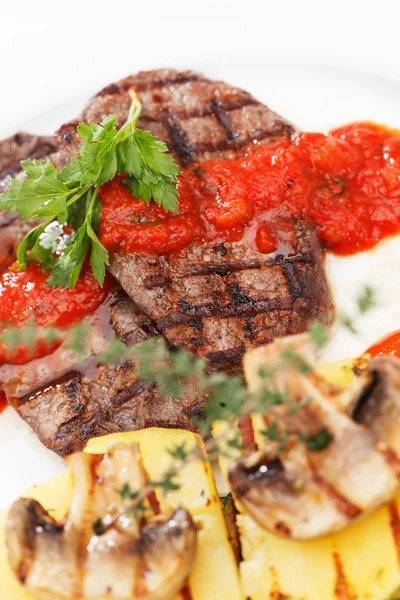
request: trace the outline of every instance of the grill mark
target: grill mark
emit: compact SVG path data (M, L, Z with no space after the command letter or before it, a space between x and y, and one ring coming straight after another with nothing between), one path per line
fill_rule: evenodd
M239 282L234 282L226 287L229 294L234 305L241 304L245 304L251 301L251 297L240 286Z
M276 570L272 565L269 569L271 581L271 592L269 596L269 600L290 600L288 595L285 594L281 591Z
M240 347L238 348L233 348L226 350L217 351L206 354L206 359L215 364L231 366L240 363L245 350L244 348Z
M145 562L144 558L141 552L136 552L136 558L137 562L136 563L135 575L133 589L133 597L138 598L147 595L148 589L146 582L146 574L147 566Z
M396 551L399 564L400 564L400 519L398 509L396 502L391 502L388 506L391 530Z
M231 141L238 140L240 136L239 132L235 128L233 124L229 114L225 110L222 104L219 101L215 100L211 104L211 109L217 120L226 133L227 139Z
M45 378L24 390L22 394L10 399L10 403L16 408L22 407L25 404L27 404L35 398L47 392L51 389L55 389L59 386L66 383L65 390L66 394L70 400L75 400L81 393L81 384L82 374L72 369L69 368L64 371ZM89 360L82 361L82 369L87 368L89 364Z
M118 409L119 408L128 401L146 391L150 391L154 388L154 384L151 382L137 380L127 388L119 390L111 399L112 404L114 408Z
M183 73L176 76L164 79L154 79L147 81L139 82L141 81L133 82L129 77L125 84L119 85L117 83L113 83L107 86L97 93L95 97L101 97L109 95L117 95L126 92L128 89L133 88L139 91L155 90L169 87L178 84L185 84L194 81L209 81L205 78L196 74L184 75Z
M163 274L159 273L160 274L155 274L147 277L143 280L143 284L145 288L149 290L161 287L165 287L169 285L171 282L171 280Z
M397 478L400 479L400 459L398 455L390 448L381 451L381 453L384 457L386 461L393 470L394 471Z
M161 514L161 509L160 504L154 489L152 489L147 496L147 499L151 509L155 515ZM145 479L146 485L152 480L145 466L143 458L140 451L140 465L143 471Z
M238 428L241 433L242 437L242 444L245 446L246 450L252 451L256 451L257 449L255 438L255 434L251 416L241 416L238 421Z
M181 592L181 596L182 600L192 600L193 597L190 589L189 584L186 584L184 588L183 588Z
M190 142L185 131L176 118L168 109L162 109L161 113L163 117L163 122L169 137L169 147L178 157L181 162L185 167L196 160L196 151L194 147Z
M258 329L257 324L251 319L253 318L244 317L244 321L243 330L248 338L253 339L257 333Z
M207 275L215 275L226 276L236 272L251 269L262 269L262 263L256 259L252 259L248 260L235 262L231 261L216 263L201 263L190 265L188 269L182 274L182 278L187 277Z
M130 88L133 87L140 91L144 91L158 89L162 89L173 85L180 84L184 84L196 81L203 82L208 82L209 80L198 74L192 73L190 74L178 74L177 76L164 79L153 79L150 81L144 82L137 82L132 85L132 82L128 82L124 85L121 86L121 89L125 91Z
M204 142L196 144L193 147L194 151L199 155L209 152L231 150L239 150L252 143L255 141L262 141L268 138L283 137L289 137L292 133L291 127L282 123L278 123L274 131L274 128L260 130L244 136L239 136L239 138L222 140L215 142Z
M82 403L80 406L81 414L77 415L62 423L58 428L53 441L63 443L62 449L58 449L58 453L63 456L67 455L75 451L81 450L82 448L90 438L95 437L103 432L103 427L107 417L103 409L100 408L94 412L88 421L85 407ZM79 439L72 435L77 428L79 431Z
M287 288L292 298L299 298L305 296L303 291L303 287L298 277L297 269L296 265L292 264L289 262L282 262L281 268L283 275L286 281Z
M292 265L301 264L314 264L314 258L312 253L300 253L288 256L279 254L264 261L256 259L251 259L240 261L229 261L217 263L204 263L192 264L181 275L182 278L187 277L207 275L215 275L226 276L236 272L252 269L260 269L264 266L275 267L283 267L288 268Z
M349 519L353 519L361 513L361 509L349 500L335 488L333 484L328 481L319 473L310 460L309 465L312 472L313 480L334 502L337 509Z
M217 116L212 104L209 106L201 106L192 110L174 110L174 117L187 120L190 119L195 119L213 115ZM247 97L242 97L235 100L224 102L217 102L222 112L227 113L250 106L258 105L260 104L256 99L251 96ZM140 117L140 121L154 122L159 123L164 121L157 115L146 113L145 108Z
M334 592L335 596L338 600L355 600L355 597L351 590L349 583L346 577L339 553L335 551L332 556L333 558L336 575L336 579Z
M287 298L283 300L277 299L261 299L239 304L229 304L222 306L218 306L210 304L197 306L192 306L188 305L185 309L185 312L175 312L166 317L162 317L157 328L161 331L180 325L189 325L196 318L213 318L218 317L222 318L252 316L278 311L281 314L288 311L298 310L300 313L303 306L294 306L292 298Z

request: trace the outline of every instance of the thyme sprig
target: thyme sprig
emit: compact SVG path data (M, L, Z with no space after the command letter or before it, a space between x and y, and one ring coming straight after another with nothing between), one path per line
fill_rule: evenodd
M341 324L354 335L359 334L355 323L355 319L363 315L372 309L376 307L377 302L375 289L367 283L360 291L356 299L356 313L352 316L346 313L339 313L338 318Z
M122 360L130 360L138 378L155 384L163 395L179 400L190 391L203 392L207 399L204 406L204 417L195 421L196 425L204 441L206 453L210 460L222 454L232 459L247 449L243 446L242 434L237 428L238 419L257 413L267 416L270 422L266 429L260 432L267 442L275 443L275 452L279 454L284 451L291 438L301 441L310 451L318 452L326 448L332 441L333 435L323 427L316 435L298 434L290 430L285 415L289 417L306 408L310 401L309 397L303 397L294 402L288 394L279 392L273 385L273 378L280 369L295 369L301 374L312 374L312 367L300 354L290 347L283 349L279 363L273 367L260 369L258 374L262 384L256 393L250 392L241 377L218 373L208 374L205 361L193 358L183 351L171 351L162 338L150 338L134 346L128 346L118 339L110 340L96 359L101 363L116 363ZM134 516L145 515L149 508L147 497L156 489L164 495L181 489L180 474L185 465L197 460L204 460L204 454L197 448L189 448L183 443L166 450L171 458L171 464L159 479L148 481L141 491L132 490L127 483L118 491L125 504L125 511ZM83 354L89 351L84 342L89 336L88 326L84 323L66 330L47 327L48 338L54 340L63 340L67 347L73 345L73 351ZM8 330L0 334L0 342L16 344L33 342L32 331L23 328ZM321 324L313 324L310 328L310 336L316 346L320 346L325 337ZM220 435L213 434L213 426L219 420L226 424ZM104 531L107 524L96 522L93 526L95 531Z

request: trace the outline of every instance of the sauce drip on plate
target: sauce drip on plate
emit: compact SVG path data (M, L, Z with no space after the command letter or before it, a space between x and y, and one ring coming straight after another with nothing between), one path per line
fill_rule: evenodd
M180 176L179 189L179 215L167 213L152 201L148 207L143 201L133 199L121 175L102 187L100 195L103 207L101 219L100 236L102 242L110 251L143 252L159 254L182 250L191 242L213 241L218 242L242 240L251 247L268 254L291 242L291 219L306 218L313 222L323 247L338 254L352 254L372 247L380 240L400 231L400 132L371 123L355 123L332 131L328 134L302 133L266 146L252 145L245 156L234 160L211 160L184 171Z

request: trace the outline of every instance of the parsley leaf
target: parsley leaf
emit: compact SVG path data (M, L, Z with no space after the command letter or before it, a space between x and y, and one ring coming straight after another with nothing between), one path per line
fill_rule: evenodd
M167 146L146 131L139 130L136 126L142 107L137 95L132 91L132 101L127 121L121 129L117 129L115 117L111 115L104 119L101 124L81 123L77 128L78 135L83 139L79 154L59 172L50 161L26 160L21 162L26 178L13 180L11 187L0 196L0 209L18 212L22 219L44 219L41 223L32 229L20 244L17 255L21 268L26 268L28 262L42 263L44 272L52 271L47 285L60 287L73 288L77 282L84 262L89 252L92 271L97 281L103 286L106 268L109 264L108 252L95 233L100 226L101 206L98 196L100 186L114 178L117 173L127 174L124 180L135 198L143 199L147 204L153 199L156 204L173 213L178 213L178 192L176 186L179 169L171 156L167 154ZM56 243L62 236L65 224L74 231L61 246ZM55 234L62 229L60 236Z

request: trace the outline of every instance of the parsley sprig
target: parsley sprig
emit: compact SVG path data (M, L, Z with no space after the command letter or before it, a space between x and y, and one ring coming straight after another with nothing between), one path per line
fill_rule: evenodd
M12 180L12 186L0 196L0 208L9 211L17 211L23 220L42 219L26 236L18 248L17 258L21 268L25 269L28 262L42 263L44 272L52 272L47 283L51 286L73 288L76 284L86 257L90 251L90 260L95 278L102 285L104 281L106 267L109 263L108 253L96 234L100 224L101 204L98 195L100 186L114 178L117 173L125 174L124 182L129 188L133 196L149 204L152 199L165 210L175 213L179 210L176 185L179 168L171 156L167 154L167 146L149 133L136 127L142 108L140 101L135 93L131 92L132 101L126 123L118 130L115 117L110 115L99 124L82 122L76 129L82 140L79 154L59 172L51 161L25 160L20 163L27 178ZM64 231L65 225L73 232L68 235Z

